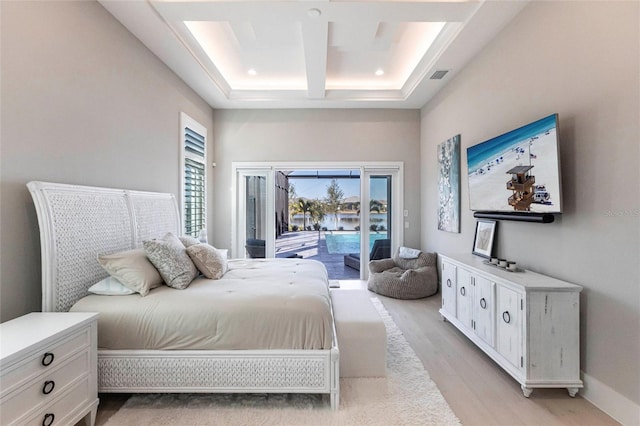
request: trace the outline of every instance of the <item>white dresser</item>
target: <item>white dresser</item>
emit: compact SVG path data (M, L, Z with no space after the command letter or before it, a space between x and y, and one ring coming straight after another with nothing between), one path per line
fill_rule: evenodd
M11 425L73 425L84 418L86 425L94 425L98 405L97 382L97 313L66 313L32 313L0 324L0 424L4 426Z
M529 271L512 272L484 263L485 259L469 254L454 255L440 255L442 300L441 316L455 326L520 383L524 396L529 397L534 388L553 387L566 387L573 397L583 385L580 378L579 335L579 300L580 286Z

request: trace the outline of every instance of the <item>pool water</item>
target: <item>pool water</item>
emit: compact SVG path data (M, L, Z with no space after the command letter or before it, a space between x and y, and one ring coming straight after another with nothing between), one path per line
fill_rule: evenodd
M332 254L337 254L360 253L360 233L325 233L325 238L328 252ZM369 248L371 250L376 239L387 239L387 233L370 233Z

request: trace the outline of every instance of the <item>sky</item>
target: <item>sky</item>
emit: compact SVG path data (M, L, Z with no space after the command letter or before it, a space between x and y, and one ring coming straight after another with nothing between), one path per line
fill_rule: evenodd
M296 179L290 177L290 181L294 186L298 197L303 197L312 199L316 198L323 199L327 197L327 187L331 184L331 179L320 179L306 178ZM352 196L360 196L360 179L337 179L338 183L344 194L344 198ZM372 179L371 188L371 198L378 200L387 200L386 186L386 182L381 179Z

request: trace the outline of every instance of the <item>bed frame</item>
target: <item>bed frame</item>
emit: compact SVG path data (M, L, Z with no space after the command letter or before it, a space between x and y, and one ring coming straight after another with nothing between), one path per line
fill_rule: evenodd
M134 191L30 181L27 185L34 201L40 230L42 266L42 312L66 312L78 300L88 294L87 288L108 275L97 262L97 255L141 247L144 240L163 237L168 231L181 235L180 216L175 198L172 194ZM119 393L309 393L328 394L332 410L339 406L339 355L334 322L332 348L325 350L239 350L227 351L199 350L98 350L98 392Z

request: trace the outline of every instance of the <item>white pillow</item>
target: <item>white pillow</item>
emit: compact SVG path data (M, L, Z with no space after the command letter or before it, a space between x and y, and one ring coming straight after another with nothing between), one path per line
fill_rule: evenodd
M213 279L220 279L228 269L228 264L225 256L221 252L211 245L204 243L203 243L190 246L186 249L187 253L200 272L208 278Z
M90 287L88 290L91 293L101 295L114 295L114 296L135 294L136 292L128 288L115 278L111 276L109 276Z
M417 258L420 254L421 250L404 247L400 247L398 257L404 259L413 259Z

